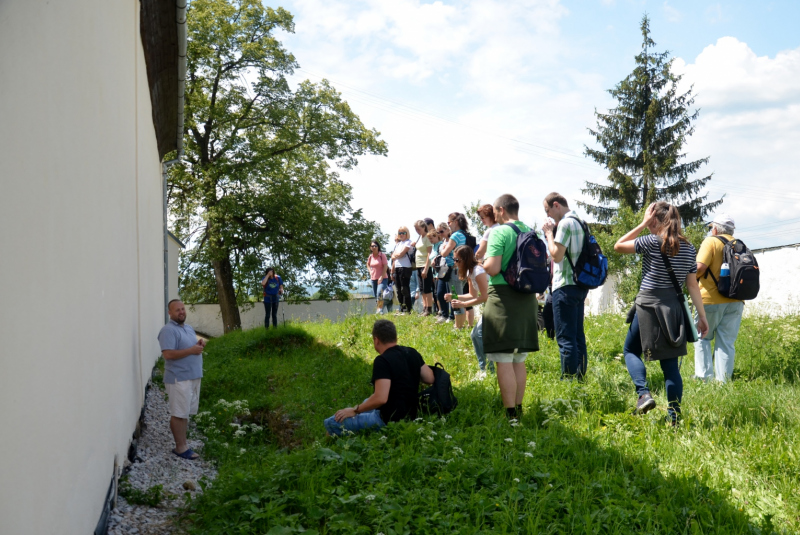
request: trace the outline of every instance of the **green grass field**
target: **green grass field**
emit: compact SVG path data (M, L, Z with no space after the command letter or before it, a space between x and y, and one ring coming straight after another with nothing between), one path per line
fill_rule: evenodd
M631 416L636 396L620 354L627 327L619 316L586 318L590 373L584 384L559 380L560 368L556 343L541 337L541 350L527 358L529 373L522 423L514 428L505 419L494 375L480 381L469 335L415 316L396 319L401 344L416 347L429 363L442 362L453 377L460 406L446 418L391 424L379 432L340 439L325 438L322 420L340 408L353 405L371 394L369 379L374 352L369 335L374 316L352 317L340 323L305 324L268 331L261 329L233 333L208 342L199 425L209 438L203 454L219 463L219 477L189 508L182 522L191 532L220 534L355 533L373 534L430 533L800 533L800 318L745 318L737 345L736 380L725 385L694 382L692 353L683 361L684 390L682 427L667 428L663 380L658 363L647 364L657 409L643 417Z

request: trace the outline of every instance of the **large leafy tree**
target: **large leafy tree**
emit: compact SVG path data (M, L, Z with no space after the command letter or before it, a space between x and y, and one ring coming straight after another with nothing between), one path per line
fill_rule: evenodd
M655 43L650 36L650 25L648 17L644 16L640 25L643 39L641 52L635 58L636 68L609 93L617 100L617 106L606 113L596 112L597 130L588 129L602 149L585 148L585 154L609 170L608 184L587 183L582 192L593 197L598 204L578 203L601 222L609 222L619 208L627 208L636 213L656 200L664 200L677 206L685 222L697 221L718 206L723 199L707 203L707 195L699 194L714 174L699 178L692 177L708 161L709 157L687 162L684 151L687 140L694 131L693 122L697 119L699 111L689 111L695 102L691 88L682 94L677 87L681 77L673 73L669 52L654 52Z
M350 207L351 189L331 167L349 169L357 164L357 157L366 154L386 155L388 149L375 130L367 129L336 90L325 81L315 85L305 80L293 89L287 80L298 64L275 36L277 30L293 32L293 16L284 9L265 8L260 0L192 0L188 14L189 34L184 143L188 165L174 167L169 178L169 201L174 230L193 247L184 255L182 292L185 300L220 303L225 331L241 328L238 305L260 294L260 280L265 266L275 266L295 296L302 294L303 285L318 285L322 296L345 296L356 273L358 263L379 228Z

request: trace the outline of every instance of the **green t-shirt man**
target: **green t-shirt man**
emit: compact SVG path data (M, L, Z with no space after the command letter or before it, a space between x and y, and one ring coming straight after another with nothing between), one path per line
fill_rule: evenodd
M489 258L502 255L501 270L502 271L490 278L489 284L495 286L508 285L502 274L506 269L516 247L517 239L517 233L507 225L503 224L498 226L493 229L489 237L485 258ZM516 225L522 233L529 232L530 228L525 224L520 221L509 221L509 223Z

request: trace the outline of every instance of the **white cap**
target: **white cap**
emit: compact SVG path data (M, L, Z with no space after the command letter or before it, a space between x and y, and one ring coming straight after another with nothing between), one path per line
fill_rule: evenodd
M720 213L715 215L715 216L711 221L707 222L707 225L714 223L728 228L735 229L735 223L733 219L728 214Z

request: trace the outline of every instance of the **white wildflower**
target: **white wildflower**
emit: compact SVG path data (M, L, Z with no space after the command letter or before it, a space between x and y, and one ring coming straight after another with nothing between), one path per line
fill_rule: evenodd
M428 436L424 438L430 441L434 441L434 438L432 436Z
M221 444L222 446L227 448L228 446L229 448L229 444L226 442Z
M516 427L520 425L521 425L521 424L515 421L513 422L512 422L509 424L513 427Z
M239 451L239 455L241 455L245 453L246 453L246 449L245 448L241 448Z
M528 442L528 447L532 449L535 449L536 445L536 443L532 441Z
M503 440L505 440L505 442L512 443L513 441L513 439L511 438L507 438Z
M419 422L423 421L423 418L422 417L418 417L413 421L415 422Z
M454 461L453 460L452 457L450 460L449 458L446 462L446 464L448 464Z
M438 435L437 434L435 431L431 430L429 430L429 433L434 436Z
M452 439L452 436L448 435L445 435L445 439L448 440Z
M372 494L365 496L365 501L370 502L374 500L375 499L375 495L370 495Z
M238 429L234 434L235 437L241 437L246 435L246 431L243 429Z
M524 455L527 457L532 457L530 458L534 457L532 453L528 452L524 452Z
M520 482L519 478L513 478L513 481L517 483L519 483Z
M382 435L384 436L381 436L379 440L381 441L385 441L387 440L387 436L386 435Z
M455 454L459 454L459 455L464 453L462 449L461 448L456 446L457 447L453 447L453 451Z
M419 428L418 428L416 432L419 433L423 433L425 430L425 428L421 427Z

